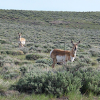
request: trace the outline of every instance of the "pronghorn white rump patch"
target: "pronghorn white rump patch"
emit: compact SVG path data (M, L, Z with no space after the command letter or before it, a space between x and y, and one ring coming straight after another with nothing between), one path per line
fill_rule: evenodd
M53 50L51 50L50 52L50 56L51 58L51 54Z
M57 62L65 62L66 60L66 55L62 56L58 55L56 56Z
M25 41L20 42L23 44L25 44Z
M19 44L23 44L24 46L25 42L26 41L19 41Z

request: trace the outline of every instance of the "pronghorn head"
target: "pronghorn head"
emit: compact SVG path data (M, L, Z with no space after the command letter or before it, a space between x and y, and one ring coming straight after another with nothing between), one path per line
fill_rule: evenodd
M80 43L80 41L77 43L73 43L72 39L71 42L73 46L73 51L76 51L79 43Z
M21 34L23 33L18 33L19 37L20 38L21 38Z

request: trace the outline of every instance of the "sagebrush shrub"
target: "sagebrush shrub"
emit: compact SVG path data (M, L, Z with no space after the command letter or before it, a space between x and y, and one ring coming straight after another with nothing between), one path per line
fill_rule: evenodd
M44 58L42 57L44 56L37 54L33 53L35 54L27 54L26 57L27 60L36 60L40 58Z
M35 63L42 63L50 65L48 66L52 65L52 60L50 59L39 59L35 61L37 62Z
M100 62L100 58L98 58L97 61Z
M32 66L36 67L40 67L41 69L42 67L45 68L49 67L48 64L40 63L36 63Z
M36 93L42 93L51 94L59 96L65 94L66 94L70 91L73 91L79 89L81 86L81 79L80 79L77 77L76 76L74 77L72 73L66 72L61 73L59 72L55 73L49 72L48 73L46 72L44 73L42 73L38 75L32 73L31 75L28 74L24 77L19 80L16 86L16 89L22 92L31 92L29 91Z
M13 72L11 73L6 73L3 75L4 79L15 79L20 75L17 73Z
M49 53L51 50L51 48L46 48L44 51L45 53Z
M3 66L5 62L4 60L0 60L0 67L4 67Z
M7 42L7 41L2 39L2 41L0 38L0 43L2 44L6 44Z
M5 61L4 62L4 57L0 55L0 67L2 67L3 66Z
M42 68L38 66L37 65L37 69L33 64L28 70L23 77L21 77L15 86L15 90L16 89L21 92L28 92L42 94L52 94L58 96L64 95L71 91L80 91L83 95L84 93L89 94L91 92L97 94L97 95L100 94L100 72L91 68L83 68L79 66L70 67L66 67L56 71L46 71ZM40 62L39 64L41 64Z
M29 49L24 47L25 48L20 48L20 52L21 51L25 54L29 52Z
M5 54L16 55L23 55L24 54L23 51L19 50L20 51L14 51L8 50L6 51L1 51L1 54Z
M100 80L99 82L100 78L100 72L99 71L95 71L91 68L89 68L87 69L78 71L74 73L74 75L79 77L83 80L81 81L82 87L80 89L81 93L83 93L90 94L88 93L92 92L96 94L100 94Z
M87 49L91 48L91 45L89 44L80 44L79 47L82 48Z
M90 50L90 52L91 56L96 57L97 57L99 53L95 51Z
M25 66L21 66L20 69L22 75L24 75L27 71L27 67Z

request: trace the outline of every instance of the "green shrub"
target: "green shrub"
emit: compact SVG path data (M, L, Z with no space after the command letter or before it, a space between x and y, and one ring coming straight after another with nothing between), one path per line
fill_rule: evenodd
M29 49L24 47L24 48L19 49L25 54L29 52Z
M1 54L5 54L16 55L23 55L24 54L23 51L14 51L8 50L10 51L1 51Z
M43 68L41 67L45 68L50 67L46 64L42 63L36 63L32 66L37 67Z
M25 66L21 66L23 67L20 67L21 74L24 75L27 71L27 67Z
M90 52L91 56L96 57L98 56L98 52L90 50Z
M73 67L66 67L61 69L63 70L59 70L52 72L54 71L47 71L43 70L43 68L39 69L41 68L37 66L38 67L33 67L34 65L30 67L29 68L28 70L23 77L21 77L15 86L15 90L16 89L21 92L28 92L42 94L52 94L58 96L64 95L71 91L75 91L79 90L83 95L84 93L89 94L91 92L97 95L100 94L100 72L92 69L93 68L84 68L80 67L78 68L77 66ZM37 64L38 66L38 63Z
M29 64L30 62L26 60L24 61L18 60L14 60L14 64L17 65Z
M17 84L16 85L16 89L21 92L32 92L37 93L41 94L39 93L51 94L59 96L62 95L66 94L70 91L74 91L80 88L81 86L81 79L80 79L77 77L75 76L74 78L73 74L72 74L68 72L59 72L55 73L49 72L50 73L44 72L46 73L37 74L39 75L32 73L31 75L31 73L26 75L26 76L20 79L19 80Z
M90 94L88 93L93 92L95 94L100 94L100 72L91 70L90 68L89 70L81 71L82 75L82 87L80 89L81 93L83 93Z
M0 38L0 43L3 44L7 43L7 41L5 40L1 40Z
M4 74L3 78L4 76L4 79L15 79L20 75L18 73L12 72L13 73Z
M80 79L77 77L76 76L74 77L72 73L66 72L57 72L56 74L52 75L52 73L50 73L48 79L47 78L48 82L48 86L46 83L46 93L51 94L57 95L57 96L66 94L71 91L75 91L79 89L81 86L81 79Z
M43 48L39 47L37 48L36 49L37 52L42 52L43 50Z
M35 63L41 63L48 64L50 67L52 64L52 63L51 59L39 59L35 61L37 62Z
M38 44L33 45L37 48L38 47L41 47L41 45L37 43Z
M36 60L40 58L43 58L43 56L35 53L33 54L27 54L26 57L27 60Z
M98 58L97 61L100 62L100 58Z
M77 63L75 67L79 69L88 65L84 62L78 62L78 65Z
M16 79L19 75L19 69L18 69L12 64L7 64L9 65L4 65L1 70L0 72L3 78L6 79Z
M0 67L2 67L3 66L5 61L4 62L4 57L0 55Z
M28 48L29 47L34 45L32 41L32 43L30 42L31 43L27 43Z
M96 95L98 95L99 94L100 96L100 72L95 70L94 70L90 67L91 68L86 68L82 69L82 68L78 70L75 69L77 68L71 68L70 67L69 72L73 74L74 77L79 77L77 78L81 79L81 86L80 91L83 95L84 93L88 95L88 94L92 92L93 93Z
M91 65L93 66L97 65L97 62L96 61L92 61Z
M28 49L31 51L36 51L37 48L33 46L32 46Z
M46 59L38 59L37 61L36 59L36 63L43 63L48 64L48 60Z
M0 60L3 60L4 58L4 57L0 55Z
M9 72L9 67L8 66L4 66L1 71L1 73L0 71L1 75L5 76L3 75Z
M79 47L81 48L85 48L86 49L91 48L91 45L89 44L80 44Z
M86 56L80 55L78 60L81 62L83 62L87 64L91 64L91 62L92 62L90 57L88 56Z
M51 49L52 48L47 48L43 51L46 53L50 53Z
M4 51L0 51L1 54L6 54L6 51L2 50Z
M4 60L0 60L0 67L4 67L3 66L5 62Z
M87 57L88 58L84 58L84 62L88 63L86 64L91 64L91 59Z
M3 86L3 82L1 85L0 83L0 97L1 95L4 96L5 94L5 92L6 88L7 87ZM1 83L1 79L0 81Z

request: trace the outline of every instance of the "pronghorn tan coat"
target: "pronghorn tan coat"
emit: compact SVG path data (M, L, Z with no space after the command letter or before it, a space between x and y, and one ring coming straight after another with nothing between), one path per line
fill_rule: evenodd
M19 47L24 47L26 41L25 38L21 38L21 34L23 33L18 33L19 37L19 38L18 42L19 40L18 44L19 42Z
M54 68L54 67L57 62L65 64L65 62L69 61L73 62L76 56L76 53L78 45L80 42L80 41L77 43L73 43L73 41L70 42L73 44L73 47L71 51L67 50L55 49L51 51L50 52L50 56L53 60L52 68Z

